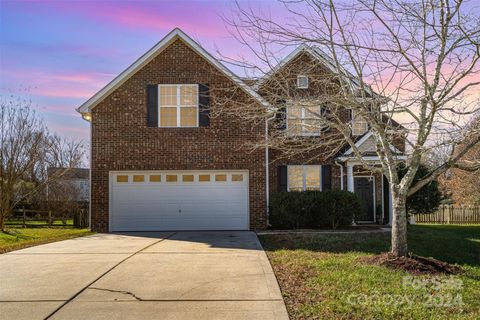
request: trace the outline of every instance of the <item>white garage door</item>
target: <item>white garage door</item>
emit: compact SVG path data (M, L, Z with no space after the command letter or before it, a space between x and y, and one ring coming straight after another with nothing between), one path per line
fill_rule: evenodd
M110 172L110 231L150 231L173 230L249 230L248 211L248 171L139 171L137 172Z

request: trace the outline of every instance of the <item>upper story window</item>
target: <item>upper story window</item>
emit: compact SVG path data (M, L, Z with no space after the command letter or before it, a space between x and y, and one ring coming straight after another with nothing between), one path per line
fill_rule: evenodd
M293 104L287 107L287 129L288 133L292 135L309 136L315 136L320 135L322 131L326 128L325 123L322 123L322 117L324 117L326 112L325 108L321 106L314 106L297 104Z
M159 85L158 95L159 107L159 127L198 127L198 84L183 84L181 85Z
M298 191L317 190L321 190L321 165L294 165L287 167L288 173L288 179L287 177L288 185L288 191Z
M352 135L357 136L363 135L368 129L368 124L366 120L353 110L351 110L352 115L351 120L352 118L351 125Z
M302 89L307 89L309 86L309 80L308 76L302 75L298 75L297 78L297 88Z

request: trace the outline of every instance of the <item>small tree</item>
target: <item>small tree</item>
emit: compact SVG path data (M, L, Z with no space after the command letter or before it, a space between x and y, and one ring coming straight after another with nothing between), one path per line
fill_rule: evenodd
M50 135L43 123L31 107L31 102L20 98L11 97L7 98L3 97L0 101L0 230L4 231L4 224L5 220L19 203L26 200L41 202L45 202L45 187L51 182L62 177L69 170L61 170L52 175L48 175L48 167L64 167L69 168L79 166L84 159L85 149L82 141L63 139L56 135ZM64 188L63 193L68 193L70 189Z
M45 157L47 132L45 127L30 107L30 102L20 99L2 99L0 102L0 229L4 231L4 222L18 202L30 195L35 191L35 187L27 187L25 182L28 181L32 174L38 167L39 162Z

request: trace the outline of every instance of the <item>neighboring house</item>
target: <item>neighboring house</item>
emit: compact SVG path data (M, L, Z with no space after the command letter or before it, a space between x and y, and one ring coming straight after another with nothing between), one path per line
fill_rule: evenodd
M306 162L300 159L276 160L276 152L257 149L252 150L248 145L264 135L266 123L252 123L240 117L220 113L210 117L217 108L228 108L232 103L249 105L253 103L262 108L268 108L273 102L262 97L262 88L269 80L263 79L253 84L239 78L179 29L175 29L104 88L77 109L85 119L91 122L91 227L96 231L195 230L233 230L266 229L268 222L268 194L280 191L341 188L358 193L368 205L368 214L361 221L383 223L388 221L389 194L388 186L381 175L361 171L359 163L352 159L349 148L339 147L342 151L335 157ZM355 118L353 124L358 147L364 151L366 159L373 163L378 160L372 152L372 138L367 124ZM302 46L284 60L279 69L304 58L324 60L310 48ZM404 149L403 142L394 143L400 155ZM308 84L308 79L299 79L298 84L304 87ZM301 130L301 121L295 124L296 131ZM348 117L356 117L346 113L346 121L352 121Z
M478 174L478 172L467 171L456 168L451 168L437 179L444 194L452 200L455 205L480 205L480 184ZM472 163L476 160L480 159L480 144L477 144L473 147L462 157L461 161L471 161ZM472 132L480 130L480 117L478 117L473 120L471 127ZM472 140L468 140L456 147L456 150L462 150L463 145L471 141Z
M90 180L90 173L89 169L83 168L48 168L47 172L49 177L50 178L54 177L52 182L47 185L47 197L51 200L56 200L67 199L70 201L85 202L89 202Z

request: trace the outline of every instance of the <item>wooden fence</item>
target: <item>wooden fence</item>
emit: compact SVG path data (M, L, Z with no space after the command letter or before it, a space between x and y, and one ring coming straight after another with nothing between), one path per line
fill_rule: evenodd
M433 213L429 214L419 214L415 215L416 223L443 224L480 224L480 206L463 206L445 205L441 205L437 211Z
M83 208L79 209L72 213L60 216L53 215L51 210L45 211L33 209L18 208L14 210L10 216L6 220L6 225L26 228L27 227L58 226L82 228L88 228L88 208Z

